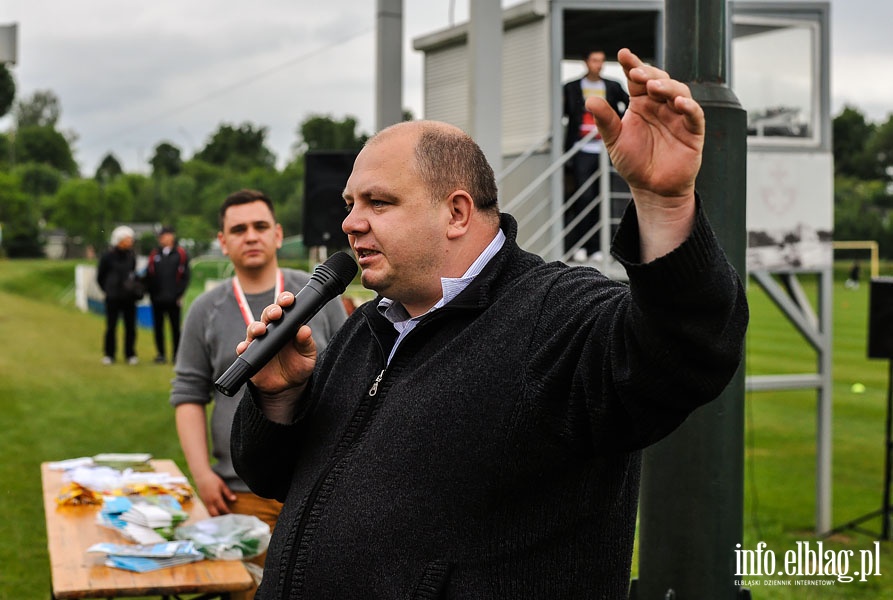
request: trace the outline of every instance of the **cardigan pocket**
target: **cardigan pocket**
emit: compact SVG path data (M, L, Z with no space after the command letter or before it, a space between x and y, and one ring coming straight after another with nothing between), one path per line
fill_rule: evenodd
M413 600L440 600L445 599L452 566L448 563L444 561L433 561L428 564L412 596Z

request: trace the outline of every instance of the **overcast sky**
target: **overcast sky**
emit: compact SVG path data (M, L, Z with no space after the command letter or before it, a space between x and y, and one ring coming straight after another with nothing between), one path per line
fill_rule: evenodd
M222 122L237 125L247 122L268 128L268 144L281 162L290 157L299 123L312 113L358 117L361 131L372 133L374 123L375 0L258 0L251 2L227 0L6 0L0 4L0 24L19 24L18 64L12 67L20 99L40 90L53 90L63 106L60 128L77 133L76 156L84 175L92 175L102 157L111 151L128 171L145 172L156 145L166 140L181 148L186 159L202 147ZM893 3L888 0L832 0L832 110L835 115L847 103L857 107L873 121L884 121L893 110ZM404 0L404 105L422 118L422 56L410 48L414 38L467 20L469 0ZM9 129L9 117L0 121L0 130ZM504 7L521 3L517 0L503 0Z

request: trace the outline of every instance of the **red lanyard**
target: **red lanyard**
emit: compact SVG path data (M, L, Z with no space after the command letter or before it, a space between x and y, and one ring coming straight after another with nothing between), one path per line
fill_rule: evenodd
M244 320L247 326L256 320L248 303L241 285L237 276L233 276L233 291ZM281 269L277 269L277 279L274 291L273 301L275 301L283 290L284 286L284 277Z

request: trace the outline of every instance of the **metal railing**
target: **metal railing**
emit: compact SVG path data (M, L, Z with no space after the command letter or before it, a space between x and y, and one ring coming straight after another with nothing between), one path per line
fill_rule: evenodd
M632 199L628 192L612 190L611 174L615 172L605 151L600 154L599 168L571 193L560 205L560 212L551 211L548 217L540 222L543 207L551 205L546 185L578 153L585 144L595 138L598 132L593 130L531 180L519 193L504 203L502 210L518 217L519 232L527 231L536 221L539 225L531 232L519 237L519 245L526 248L537 248L539 253L546 256L556 253L566 262L572 262L576 254L595 236L599 236L601 251L597 257L587 257L587 261L611 276L623 277L622 271L611 256L609 251L613 228L621 220L612 214L612 199ZM497 175L497 182L503 182L507 176L521 168L537 151L553 138L550 133L536 140ZM564 248L565 241L571 232L591 213L596 210L600 211L597 224L583 233L570 247ZM597 179L600 186L595 196L572 219L566 219L565 215L570 209Z

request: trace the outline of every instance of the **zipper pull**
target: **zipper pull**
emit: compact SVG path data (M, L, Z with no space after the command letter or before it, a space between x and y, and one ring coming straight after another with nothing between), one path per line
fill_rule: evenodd
M381 381L385 372L384 368L378 375L374 381L370 389L369 390L368 395L371 397L376 395L380 381Z

